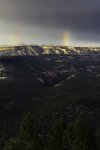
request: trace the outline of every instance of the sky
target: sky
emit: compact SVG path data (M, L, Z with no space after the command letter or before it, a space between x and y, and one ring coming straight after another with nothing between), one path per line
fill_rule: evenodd
M100 0L0 0L0 45L9 45L24 44L34 44L38 45L45 44L59 45L80 46L100 46Z

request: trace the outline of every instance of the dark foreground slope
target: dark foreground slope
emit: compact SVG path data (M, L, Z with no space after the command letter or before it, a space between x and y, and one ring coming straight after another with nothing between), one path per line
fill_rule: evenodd
M71 132L73 129L73 134L75 129L76 131L76 135L71 134L73 135L71 136L76 136L78 139L84 136L88 143L88 139L89 137L91 139L90 135L87 138L88 131L91 136L92 136L92 132L94 135L94 130L95 128L95 133L99 130L100 126L100 78L98 77L89 77L91 78L84 76L80 75L68 80L64 81L59 84L59 86L55 87L50 87L46 89L35 98L34 97L33 101L29 101L27 107L28 108L27 112L30 112L32 116L32 123L30 119L29 121L28 119L29 123L27 123L27 116L26 118L23 123L24 123L22 127L22 131L16 133L16 131L19 131L19 124L18 122L19 118L15 118L18 120L13 119L13 124L9 119L10 127L6 123L6 133L4 129L4 132L1 138L6 138L3 142L3 139L1 139L2 143L6 140L11 139L11 137L15 137L19 135L18 134L22 133L22 136L24 136L24 131L26 138L29 133L30 133L32 128L33 128L36 133L33 132L33 136L34 135L38 133L39 138L42 140L43 144L48 144L48 142L47 141L50 135L50 143L48 150L52 150L52 145L56 142L57 142L54 149L61 143L61 136L59 132L60 132L59 126L57 126L51 131L52 127L61 120L64 120L65 125L69 123L74 121L75 125L75 128L73 124L72 125ZM88 123L84 121L82 116L82 120L77 120L80 122L75 121L76 118L81 113L85 115L88 119L87 121L91 120L91 125L85 124ZM40 145L40 149L44 148L44 146L39 143ZM59 136L59 142L57 141L56 136ZM63 128L62 123L60 127L61 129ZM92 145L92 139L90 142L89 144ZM20 114L19 117L23 116L25 115ZM52 135L54 139L52 141L51 137ZM84 132L79 128L83 128ZM34 140L38 140L36 136ZM85 141L81 139L83 144ZM92 150L100 150L95 148ZM6 137L4 137L4 133L6 134ZM79 123L79 126L77 126L77 123ZM25 143L25 138L23 140ZM17 146L15 142L15 147ZM83 150L88 150L84 148ZM24 107L24 111L25 113L25 109ZM27 140L26 142L28 142L28 138ZM14 148L10 149L14 150ZM91 127L92 125L93 129ZM32 136L31 139L33 139ZM62 150L61 147L60 150ZM29 105L30 102L30 107ZM95 136L94 139L95 141ZM71 150L73 149L68 149Z
M33 117L34 125L34 129L41 135L47 134L48 130L55 122L61 118L63 118L68 122L71 120L81 112L83 112L93 120L93 124L96 129L100 127L100 78L100 62L99 58L88 56L54 55L50 56L26 57L1 57L0 60L0 137L1 145L3 145L5 140L17 135L18 127L20 121L27 112L31 112Z
M32 110L35 121L39 122L39 126L41 124L42 127L45 127L44 130L50 126L50 125L56 121L56 119L65 118L66 120L70 120L72 119L80 113L81 111L86 113L88 115L93 119L94 125L96 127L100 127L100 78L98 77L88 77L80 75L81 76L77 76L69 80L63 81L65 82L60 83L58 87L53 87L41 94L41 98L40 98L35 101L35 105L33 104Z

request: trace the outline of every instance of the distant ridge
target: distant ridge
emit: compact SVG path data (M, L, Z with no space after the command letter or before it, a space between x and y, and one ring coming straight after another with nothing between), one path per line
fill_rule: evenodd
M26 55L33 56L48 55L57 55L55 54L60 55L89 55L93 56L97 55L100 56L100 47L78 47L64 46L60 46L44 45L40 46L36 45L21 45L23 46L17 45L19 46L4 46L0 47L0 56L28 56Z

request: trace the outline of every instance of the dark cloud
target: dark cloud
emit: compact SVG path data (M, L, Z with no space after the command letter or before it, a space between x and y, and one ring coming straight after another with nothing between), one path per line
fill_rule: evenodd
M93 33L94 34L99 34L100 32L100 1L98 0L52 0L1 0L0 3L0 16L1 20L5 20L7 22L14 22L28 25L33 26L33 27L37 25L41 28L41 27L48 28L54 28L58 30L64 30L68 29L74 32L79 32L83 33L85 32L89 34ZM89 36L88 36L89 38L91 37Z

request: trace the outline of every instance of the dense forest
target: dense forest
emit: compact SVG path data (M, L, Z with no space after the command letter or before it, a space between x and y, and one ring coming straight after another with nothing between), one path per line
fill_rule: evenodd
M68 123L66 122L62 119L52 125L52 127L49 131L47 135L42 135L38 134L34 128L34 122L30 113L29 113L27 114L26 114L19 127L19 131L17 137L12 138L5 142L5 144L3 150L46 150L87 150L91 149L92 150L99 150L100 148L100 141L99 143L100 137L100 131L93 128L93 125L90 120L85 114L81 113L71 122Z
M63 81L60 86L54 87L50 87L44 90L32 101L27 101L30 103L22 105L23 107L19 106L16 110L21 112L18 114L12 114L12 112L7 112L10 119L4 118L3 125L1 121L1 136L2 134L1 141L1 149L6 150L18 150L16 149L25 150L23 149L30 150L35 150L33 149L40 150L44 149L51 150L89 150L87 149L100 150L100 123L99 119L100 115L100 77L95 78L91 77L92 78L87 78L83 76L78 76L74 78L67 81ZM5 113L5 118L6 117L6 111Z
M3 77L7 76L7 79L0 80L0 149L3 150L53 150L99 150L100 148L100 90L99 61L95 60L88 60L84 59L80 61L80 58L74 58L68 59L68 57L63 56L63 62L57 60L62 58L53 56L47 57L45 56L41 58L37 57L15 57L11 58L9 57L5 58L5 57L0 60L0 63L4 69L0 70L0 76ZM88 64L93 71L88 72ZM66 73L62 70L68 69ZM84 70L80 69L83 67Z

